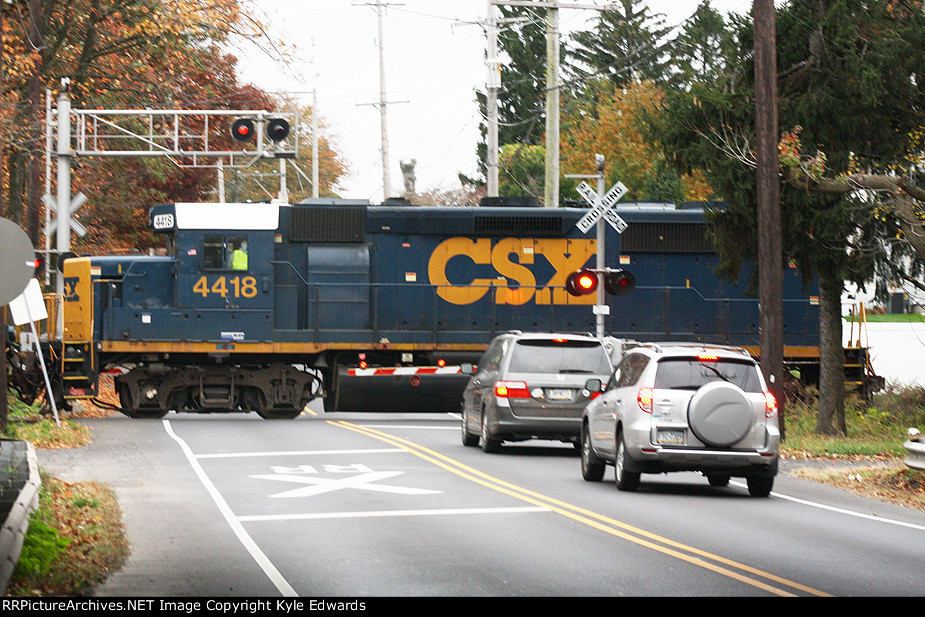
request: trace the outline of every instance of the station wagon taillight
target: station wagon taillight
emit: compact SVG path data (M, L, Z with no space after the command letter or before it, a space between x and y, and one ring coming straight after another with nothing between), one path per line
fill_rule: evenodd
M525 382L519 381L497 381L494 390L496 396L502 398L530 398L531 396Z
M637 404L643 412L651 414L652 413L653 397L653 388L645 387L639 389L637 396Z

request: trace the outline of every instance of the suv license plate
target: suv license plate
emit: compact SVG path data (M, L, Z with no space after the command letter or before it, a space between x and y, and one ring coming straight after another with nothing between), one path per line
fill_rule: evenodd
M678 445L684 445L685 432L681 430L659 430L657 433L657 443L661 444Z
M572 391L568 389L553 388L547 391L547 398L550 400L562 401L563 400L572 400Z

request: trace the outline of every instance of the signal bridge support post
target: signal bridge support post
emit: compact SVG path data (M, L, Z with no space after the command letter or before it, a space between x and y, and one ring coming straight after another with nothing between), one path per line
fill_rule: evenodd
M58 99L57 140L57 215L60 219L56 227L56 247L59 256L70 250L71 219L70 196L71 189L70 162L70 101L67 95L67 82L62 82L62 90ZM56 276L56 291L59 295L63 295L64 285L62 276ZM63 317L63 313L59 318L59 323Z
M280 199L288 198L285 175L285 159L298 157L299 122L293 120L294 113L273 113L262 110L162 110L146 109L124 110L88 110L72 109L67 91L68 79L62 79L55 117L57 126L55 156L57 160L57 200L46 194L46 204L56 204L56 219L52 225L56 230L56 252L58 256L70 251L71 231L81 229L70 216L79 206L71 197L71 159L77 157L122 158L135 157L167 157L178 167L218 167L220 195L223 191L222 177L224 168L247 168L262 159L280 158ZM220 123L231 118L240 131L229 136L240 145L233 147L216 147L215 142L215 121ZM64 293L62 278L59 273L56 277L56 290L59 295ZM51 140L46 139L48 157L52 157ZM138 126L146 126L147 130L138 130ZM72 115L77 122L72 128ZM290 138L290 126L295 130Z

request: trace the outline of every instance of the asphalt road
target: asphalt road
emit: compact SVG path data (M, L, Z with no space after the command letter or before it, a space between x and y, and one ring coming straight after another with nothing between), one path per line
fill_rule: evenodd
M581 480L578 457L571 445L543 442L508 445L493 456L460 444L457 418L444 414L305 414L293 421L264 421L252 414L205 416L169 414L163 421L130 420L119 415L82 421L93 429L94 439L87 448L37 452L41 469L68 481L97 480L114 488L123 509L132 552L125 566L95 591L97 596L200 597L375 597L806 596L920 596L925 565L925 513L866 499L781 473L769 498L750 498L742 481L715 489L697 474L646 476L638 493L617 492L610 469L601 484Z

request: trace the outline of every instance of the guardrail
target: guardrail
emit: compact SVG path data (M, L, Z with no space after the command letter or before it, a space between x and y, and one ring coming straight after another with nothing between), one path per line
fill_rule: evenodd
M5 595L8 582L18 561L29 524L30 516L38 507L40 480L36 455L33 446L28 442L12 440L0 440L0 516L4 517L0 535L0 594Z

